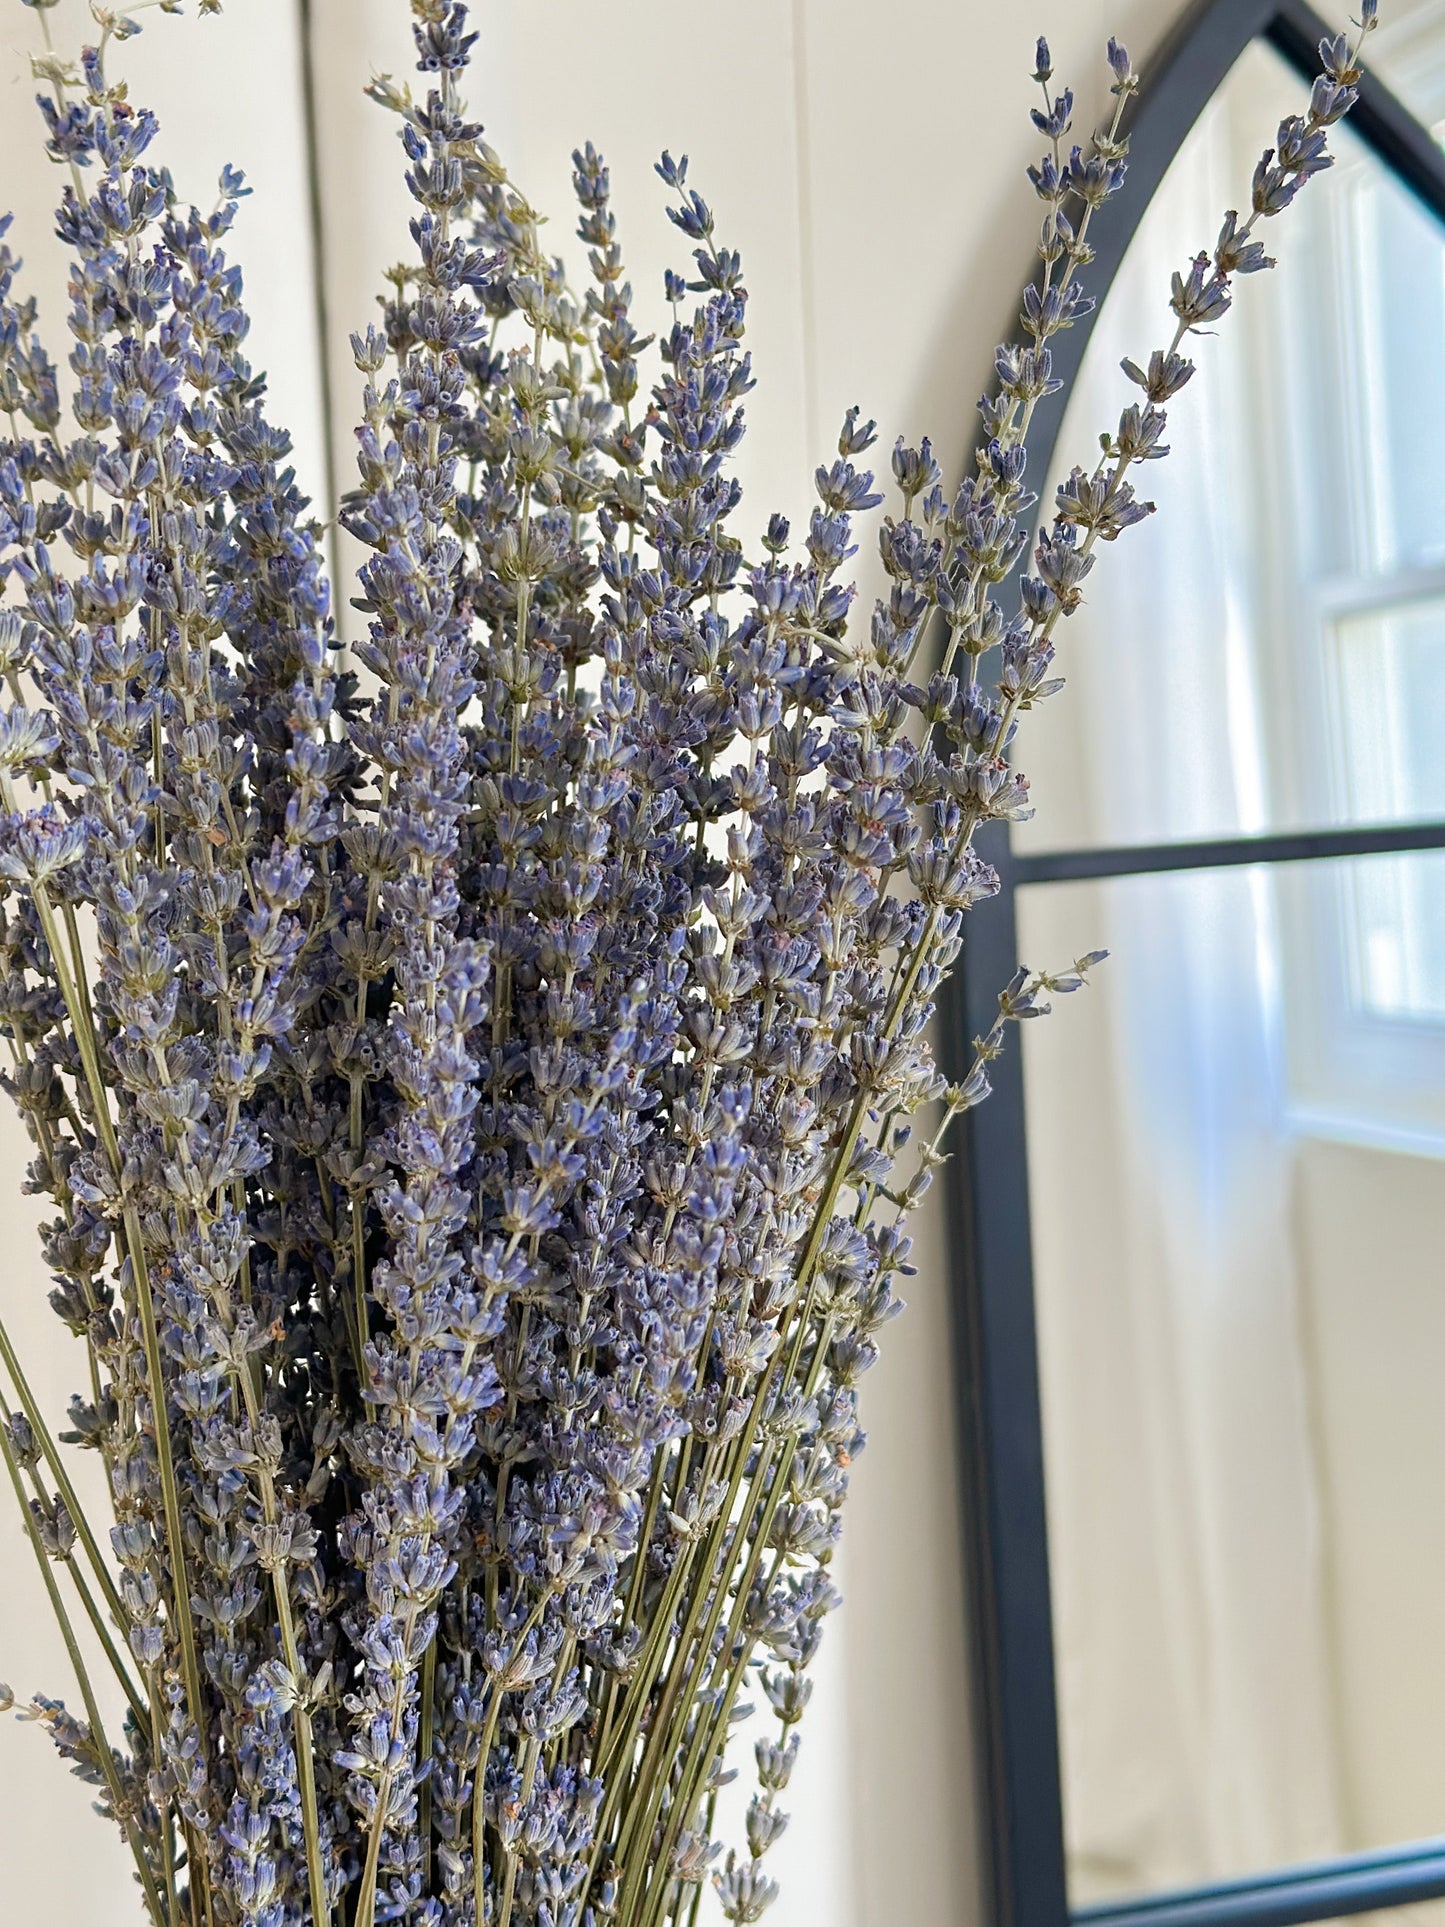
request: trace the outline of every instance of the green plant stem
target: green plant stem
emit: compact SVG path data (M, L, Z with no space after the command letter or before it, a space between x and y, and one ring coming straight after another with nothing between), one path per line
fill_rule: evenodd
M314 1927L329 1927L330 1909L321 1844L310 1711L304 1696L308 1682L304 1679L289 1592L285 1560L273 1567L271 1577L284 1660L291 1677L295 1697L292 1710L306 1857ZM266 1523L275 1524L278 1512L274 1482L269 1469L263 1462L257 1476ZM253 1433L259 1428L260 1414L256 1392L249 1369L244 1363L238 1373L247 1414Z
M161 1482L171 1568L174 1616L181 1647L183 1677L190 1711L205 1749L205 1704L202 1693L185 1560L180 1498L170 1439L164 1375L154 1305L144 1253L143 1236L136 1207L127 1204L123 1216L133 1267L151 1395L153 1429L156 1441L158 1474Z
M314 1927L329 1927L330 1906L321 1845L314 1761L314 1744L310 1710L300 1696L306 1689L300 1674L296 1639L284 1574L278 1571L275 1576L282 1644L298 1695L293 1708L293 1726L295 1731L299 1790L301 1795L303 1830Z
M486 1771L499 1722L503 1693L499 1682L529 1635L540 1623L555 1590L550 1584L536 1602L516 1635L506 1660L492 1680L487 1714L480 1739L473 1788L472 1831L474 1908L476 1921L485 1921L485 1825L484 1792Z
M0 1359L13 1384L23 1412L32 1430L61 1497L65 1503L117 1629L126 1632L130 1623L113 1580L67 1472L62 1457L22 1368L5 1325L0 1316Z
M123 1205L122 1220L140 1317L151 1396L153 1428L169 1545L174 1621L181 1645L183 1682L204 1758L206 1751L205 1716L186 1573L178 1488L172 1455L162 1362L139 1215L133 1203ZM79 1046L93 1110L95 1126L117 1184L123 1187L124 1175L115 1130L110 1114L94 1036L64 958L52 904L43 882L33 884L32 895L62 995ZM8 771L0 773L0 795L11 814L17 810L13 782Z
M144 1847L119 1776L80 1648L27 1500L20 1470L6 1429L0 1425L0 1447L31 1546L37 1560L55 1619L67 1650L86 1711L91 1737L117 1819L124 1831L133 1856L149 1910L156 1927L166 1927L166 1917Z
M691 1569L691 1561L679 1553L638 1665L608 1757L600 1761L600 1773L607 1785L588 1870L589 1885L596 1872L626 1791L637 1786L646 1774L657 1747L662 1704L655 1713L641 1761L632 1775L622 1769L635 1746L652 1692L663 1674L668 1644L674 1644L674 1662L680 1664L691 1643L705 1588L690 1601L687 1618L673 1643L669 1627ZM629 1830L624 1819L616 1846L620 1854ZM720 1512L725 1517L733 1498L732 1489ZM708 1532L709 1545L714 1544L714 1532Z
M606 1746L599 1744L596 1755L599 1774L609 1782L609 1797L603 1814L615 1812L616 1799L611 1792L611 1767L625 1758L634 1745L655 1676L653 1664L668 1642L671 1618L688 1573L687 1561L679 1554L669 1575L639 1656L633 1681L627 1688L615 1726L609 1729ZM599 1841L606 1830L599 1821L598 1836Z
M436 1648L437 1640L435 1636L428 1645L422 1659L417 1749L419 1761L424 1772L432 1758L434 1738ZM419 1789L418 1804L418 1826L422 1851L423 1891L430 1892L432 1857L432 1797L431 1780L429 1774Z
M178 1486L172 1454L162 1359L139 1215L133 1203L124 1204L122 1218L140 1318L151 1397L153 1426L171 1562L174 1617L182 1651L182 1670L189 1705L204 1745L204 1709L186 1573ZM59 949L53 910L43 884L35 883L33 894L45 938L51 949L61 991L79 1041L96 1117L97 1128L117 1182L123 1184L123 1170L113 1124L110 1117L92 1031L81 1021L77 994ZM7 776L5 786L7 808L14 809L13 792Z
M668 1762L679 1717L684 1725L695 1682L702 1674L727 1601L727 1583L720 1573L709 1596L708 1587L720 1559L726 1559L728 1525L734 1525L738 1536L744 1532L747 1513L734 1522L733 1515L751 1447L742 1448L740 1440L729 1490L718 1515L721 1531L708 1536L718 1549L707 1556L681 1632L674 1646L672 1668L651 1726L643 1757L632 1786L646 1787L646 1797L632 1808L619 1833L619 1854L624 1862L648 1839L665 1789ZM754 1417L760 1417L765 1391L754 1406ZM769 1455L765 1450L758 1469L761 1473ZM711 1599L699 1630L704 1603Z
M477 1921L485 1921L487 1917L485 1905L485 1814L484 1791L485 1774L500 1715L501 1691L495 1679L491 1687L487 1713L480 1738L472 1795L471 1833L472 1838L474 1917Z
M686 1903L686 1927L697 1927L697 1923L705 1880L700 1879L693 1883L690 1901ZM716 1789L709 1794L707 1817L704 1830L710 1837L714 1826L717 1800ZM681 1924L684 1909L680 1906L677 1913L677 1920Z
M143 1728L149 1721L149 1709L133 1682L107 1627L103 1616L81 1572L73 1558L67 1558L66 1565L97 1638L137 1721Z
M660 1761L682 1743L686 1712L695 1699L725 1604L730 1596L734 1602L722 1653L726 1655L736 1644L750 1587L786 1488L793 1444L785 1443L789 1463L772 1466L775 1448L771 1444L761 1453L722 1576L718 1580L706 1628L697 1643L697 1659L681 1702L682 1720L674 1714L672 1731L664 1736L657 1751ZM806 1398L816 1389L828 1343L830 1321L826 1319L803 1387ZM668 1838L664 1843L664 1857L671 1852L678 1831L684 1823L681 1807L675 1807ZM742 1547L748 1546L748 1561L744 1581L736 1583L736 1566ZM649 1802L649 1812L656 1813L664 1786L659 1777ZM755 1530L749 1533L749 1522L761 1498L763 1510ZM688 1757L695 1763L698 1757L698 1737L696 1733ZM754 1412L761 1412L765 1393L755 1403ZM714 1722L714 1731L725 1735L726 1727ZM721 1655L714 1669L714 1681L723 1662ZM765 1492L764 1483L771 1469L772 1479ZM782 1354L780 1346L774 1364ZM700 1722L697 1734L705 1730Z
M167 1919L171 1927L181 1927L180 1911L176 1877L175 1840L171 1814L168 1804L159 1811L162 1854L162 1867L167 1903ZM162 1736L165 1726L159 1670L156 1664L148 1670L148 1686L150 1699L149 1716L152 1758L158 1765L163 1756ZM195 1896L191 1894L191 1913L194 1920Z
M505 1873L498 1927L510 1927L513 1909L514 1894L518 1857L513 1850L507 1847L504 1851ZM539 1750L539 1741L534 1735L529 1741L523 1769L520 1799L523 1808L529 1803L534 1789Z
M725 1744L736 1696L756 1645L756 1638L746 1638L735 1662L726 1659L738 1643L751 1587L766 1544L766 1525L759 1529L745 1575L736 1588L734 1607L723 1646L708 1684L722 1694L711 1718L699 1706L694 1735L683 1759L677 1787L656 1862L657 1875L644 1896L638 1927L653 1927L667 1892L666 1869ZM775 1479L775 1490L786 1488L786 1475L780 1467ZM768 1587L783 1563L783 1556L778 1553Z

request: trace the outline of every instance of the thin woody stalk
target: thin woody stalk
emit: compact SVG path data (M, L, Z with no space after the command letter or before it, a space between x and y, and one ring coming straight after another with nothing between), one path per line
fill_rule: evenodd
M172 1564L175 1623L181 1646L183 1674L192 1715L200 1722L204 1707L186 1577L179 1497L171 1447L164 1372L139 1217L133 1204L126 1204L121 1215L142 1330L153 1414L153 1431L168 1534L168 1556ZM85 1008L66 965L53 912L44 883L35 882L32 894L65 1004L78 1041L91 1098L94 1121L113 1175L122 1186L124 1178L106 1093ZM15 814L15 792L8 772L0 773L0 793L10 814Z
M76 1526L77 1533L116 1628L123 1633L128 1629L128 1620L109 1569L101 1553L84 1510L74 1489L62 1456L22 1369L4 1322L0 1317L0 1357L61 1496Z
M152 1920L160 1927L165 1927L166 1916L142 1840L130 1811L130 1803L119 1779L81 1651L47 1556L29 1510L18 1465L5 1427L0 1425L0 1449L46 1589L54 1619L62 1635L85 1709L98 1766L105 1782L113 1810L126 1835Z

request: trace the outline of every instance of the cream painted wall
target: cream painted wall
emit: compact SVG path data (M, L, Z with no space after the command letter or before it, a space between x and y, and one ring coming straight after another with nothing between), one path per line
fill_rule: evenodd
M475 101L492 139L534 200L555 212L559 248L572 244L568 154L591 136L611 161L624 242L642 305L655 297L663 262L677 258L650 163L664 145L691 153L695 176L748 265L757 386L742 470L756 527L775 506L795 514L850 402L878 418L884 443L929 432L947 469L960 467L973 405L1029 264L1036 208L1022 171L1036 144L1027 120L1034 35L1049 33L1058 70L1078 80L1081 127L1103 100L1101 42L1115 30L1143 57L1174 15L1179 0L1039 0L1006 10L966 0L746 0L722 9L699 0L630 0L607 20L580 0L497 0L483 10ZM847 1598L824 1659L825 1681L799 1775L795 1834L777 1850L787 1886L774 1921L846 1927L965 1927L979 1916L946 1281L940 1224L931 1217L922 1228L919 1277L864 1397L871 1444L857 1471L844 1575ZM256 316L254 357L272 369L277 413L297 426L303 475L322 475L294 0L232 0L223 21L158 21L122 56L162 113L180 185L205 197L222 157L244 163L258 188L237 232ZM367 320L379 269L398 249L406 208L386 120L359 97L370 70L408 66L403 0L314 0L333 372L343 423L354 385L344 333ZM120 1856L33 1730L0 1721L0 1918L126 1927L137 1917L119 1875ZM16 203L41 290L53 298L60 277L45 251L43 209L55 177L38 157L25 68L36 19L12 3L0 17L0 204ZM25 1146L7 1118L0 1139L0 1220L9 1262L1 1288L58 1404L75 1370L43 1301L45 1283L18 1188ZM18 1529L0 1512L0 1674L21 1690L58 1685L62 1673ZM79 42L84 9L64 0L53 17L61 45ZM351 447L343 426L332 449L342 487L350 482Z

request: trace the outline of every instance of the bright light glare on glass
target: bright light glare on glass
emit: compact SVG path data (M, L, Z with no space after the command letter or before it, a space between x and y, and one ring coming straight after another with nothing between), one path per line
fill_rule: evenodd
M1445 719L1445 596L1445 592L1394 608L1339 618L1331 627L1339 716L1351 720L1348 742L1342 733L1335 768L1350 815L1364 822L1445 816L1445 754L1441 754ZM1353 930L1352 993L1357 1009L1374 1016L1445 1022L1445 856L1383 860L1359 866L1342 898Z

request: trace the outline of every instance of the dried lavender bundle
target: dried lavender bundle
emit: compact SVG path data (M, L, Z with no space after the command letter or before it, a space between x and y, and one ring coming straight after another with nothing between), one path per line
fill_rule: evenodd
M667 278L672 315L649 391L601 158L573 157L592 285L579 297L463 102L467 15L453 0L411 0L422 90L373 89L401 121L415 248L355 355L368 383L346 526L367 548L355 669L340 657L318 537L249 362L240 274L223 249L243 182L228 171L214 213L189 210L147 156L157 128L106 67L135 22L97 7L97 47L39 61L49 152L68 172L57 224L71 255L68 400L0 248L0 664L0 1018L44 1196L54 1309L84 1347L87 1387L56 1434L0 1321L0 1449L75 1666L85 1719L42 1697L30 1706L124 1830L150 1918L163 1925L691 1923L710 1870L727 1919L759 1918L824 1618L866 1371L950 1120L983 1097L1006 1027L1078 985L1091 961L1012 983L962 1085L939 1079L925 1034L968 907L996 887L974 832L1028 810L1011 749L1020 715L1054 691L1054 637L1105 543L1145 515L1131 471L1163 454L1164 406L1192 375L1184 340L1228 310L1235 276L1268 266L1255 231L1328 162L1324 131L1351 106L1373 0L1255 172L1250 210L1174 280L1172 340L1128 375L1143 394L1059 493L1026 572L1026 442L1057 332L1085 313L1090 224L1124 177L1120 117L1138 82L1112 41L1113 119L1080 149L1039 42L1041 269L1024 298L1022 344L999 349L976 470L950 498L928 443L892 455L899 510L880 525L888 595L860 620L842 573L879 491L857 460L874 438L851 410L801 539L776 515L754 545L730 469L750 381L742 271L679 161L659 165L692 266ZM766 1707L744 1847L716 1866L712 1807L747 1691ZM108 1536L79 1506L61 1445L99 1453L114 1506ZM109 1666L128 1705L123 1732L105 1732L89 1669ZM942 1118L915 1149L911 1120L934 1104Z

